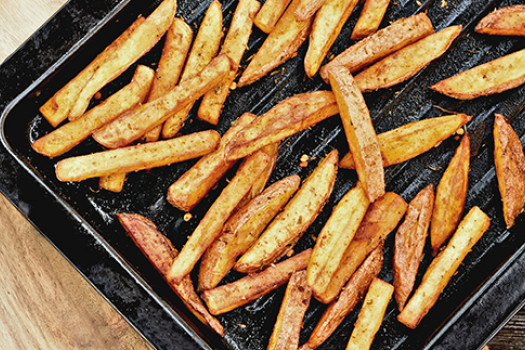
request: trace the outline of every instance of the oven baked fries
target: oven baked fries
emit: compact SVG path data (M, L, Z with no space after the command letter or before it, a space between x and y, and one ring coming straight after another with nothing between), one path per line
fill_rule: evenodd
M525 203L525 158L522 146L519 138L506 118L500 114L496 114L494 126L494 158L499 190L501 196L503 207L503 212L507 228L513 227L516 218L523 210Z
M234 267L236 271L247 273L256 272L280 259L293 247L319 214L330 196L335 182L337 171L338 154L337 150L333 150L328 155L307 178L296 193L283 210L269 225L254 244L239 259Z
M475 31L479 33L493 35L502 35L525 36L525 5L513 5L501 8L487 15L477 24Z
M391 0L366 0L364 4L357 22L352 32L351 36L351 40L359 40L364 38L368 36L377 31L382 21L389 4Z
M124 173L163 166L199 157L216 149L221 136L214 129L190 134L173 139L142 144L85 155L63 159L57 163L55 170L58 181L81 181L89 178L105 176L117 173Z
M216 287L222 279L233 267L238 257L248 250L253 244L267 225L284 206L299 187L301 180L298 175L291 175L273 184L232 215L225 224L220 235L205 252L200 262L198 284L198 289L202 291Z
M490 225L490 219L480 208L475 206L469 212L462 220L447 246L432 262L425 273L419 286L402 311L396 319L411 329L415 329L422 319L434 305L441 293L457 270L463 260Z
M454 134L459 129L473 118L465 114L456 114L445 116L425 119L418 121L406 124L400 127L377 135L384 167L404 162L426 152L446 139ZM348 152L341 160L339 164L340 168L355 169L355 165L352 153Z
M405 47L367 68L355 76L356 83L363 92L376 90L391 87L408 79L416 74L431 62L435 60L444 54L461 31L462 25L448 27L428 36L410 45Z
M146 218L138 214L118 213L116 215L119 221L129 235L137 246L164 278L169 270L172 261L178 253L169 239L159 232L155 224ZM224 337L224 331L223 327L217 319L210 314L198 296L194 289L191 278L187 276L179 284L169 283L171 288L188 308L198 319L220 335Z
M276 264L271 265L261 272L250 274L236 281L202 292L201 297L205 302L209 309L211 314L216 315L227 312L244 305L276 289L287 282L294 272L306 269L311 253L312 249L310 248Z
M461 218L464 208L467 194L468 182L468 177L470 162L470 139L467 132L463 137L460 144L457 149L455 154L444 173L436 189L435 201L431 221L430 231L431 245L435 255L441 246L455 230L457 225Z
M268 34L274 29L276 24L283 14L291 1L292 0L266 0L254 19L254 23L259 29Z
M518 51L477 66L434 84L430 88L440 93L457 99L468 100L501 92L512 89L525 83L525 65L522 64L525 60L525 49Z
M356 165L356 169L359 180L367 194L369 201L373 202L385 193L385 184L383 163L379 144L377 138L366 103L355 81L347 68L341 66L331 67L328 72L329 80L337 102L346 137Z
M296 9L294 13L295 17L300 20L305 20L315 15L318 10L322 7L327 0L303 0Z

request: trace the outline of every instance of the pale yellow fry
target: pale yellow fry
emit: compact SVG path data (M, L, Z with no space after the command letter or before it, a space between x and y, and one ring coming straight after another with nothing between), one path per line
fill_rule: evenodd
M263 5L257 15L254 19L254 24L260 29L267 34L271 32L291 1L292 0L267 0Z
M303 0L296 9L294 14L295 16L298 20L305 20L313 16L323 5L327 0Z
M126 171L123 173L117 173L105 176L100 177L99 182L99 188L102 189L113 192L117 193L122 192L127 175Z
M387 9L390 2L390 0L366 0L365 4L364 4L358 20L355 26L351 35L351 40L359 40L366 37L375 32L376 32L379 27Z

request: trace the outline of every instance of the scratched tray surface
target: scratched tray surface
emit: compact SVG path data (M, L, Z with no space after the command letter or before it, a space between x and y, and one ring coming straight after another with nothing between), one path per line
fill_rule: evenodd
M469 101L459 101L445 97L428 89L433 83L471 67L525 47L525 40L508 37L492 37L474 33L473 28L480 19L495 8L518 3L518 1L440 0L419 2L400 0L390 5L382 26L399 18L426 11L437 31L449 25L463 24L463 31L447 53L406 82L393 88L364 94L377 132L382 132L413 121L448 114L445 110L471 114L474 118L467 126L472 138L472 158L466 211L477 204L492 218L491 227L470 253L434 307L415 332L409 330L396 321L397 312L394 302L390 303L382 326L373 344L372 349L419 349L435 342L436 331L447 329L451 318L480 286L511 256L525 243L525 237L516 233L524 228L522 215L514 230L505 231L493 162L492 130L494 112L506 115L524 142L525 136L525 86L504 93ZM221 339L201 325L188 313L152 267L126 235L114 217L117 212L141 213L151 220L180 249L235 169L231 170L199 205L192 211L193 217L189 222L183 220L184 213L172 207L165 199L167 187L195 163L191 161L160 168L129 174L123 191L117 194L99 190L95 179L77 183L61 183L55 178L54 165L58 159L102 150L94 141L88 140L64 156L51 160L34 152L30 146L31 142L52 130L37 109L62 86L73 77L140 14L149 14L160 1L123 1L110 17L91 24L96 28L84 38L7 112L3 126L5 141L21 162L29 166L39 179L74 212L92 226L94 235L101 237L146 283L158 297L177 313L214 349L265 349L274 324L284 291L283 287L245 306L217 317L225 327L226 337ZM263 113L283 99L297 93L329 88L318 76L311 80L305 76L302 64L307 44L300 48L297 56L251 86L234 90L227 101L217 130L222 134L242 112ZM330 150L337 148L341 156L349 150L338 117L334 117L288 139L281 145L279 158L271 182L296 172L304 179ZM387 190L398 193L408 202L429 182L437 185L458 144L457 139L451 138L425 154L407 162L386 168ZM299 251L311 246L335 204L356 182L355 171L340 169L334 191L323 211L294 248ZM321 349L344 349L356 318L359 305ZM196 28L210 2L179 1L178 15L183 17ZM301 343L307 339L324 309L323 305L313 300L305 317ZM360 9L359 5L331 50L335 55L351 44L349 37ZM385 261L380 277L391 283L393 234L386 240ZM127 83L132 75L134 66L101 91L103 99ZM257 51L265 37L258 29L254 29L244 60ZM182 134L207 129L211 126L196 120L194 107ZM163 41L137 63L153 66L159 58L162 47ZM237 1L223 1L224 25L227 30ZM431 254L427 248L420 270L418 281L431 261ZM299 159L305 153L312 158L308 167L301 169ZM230 273L223 282L229 282L239 278L240 274ZM166 343L149 340L160 348L167 348ZM142 332L143 325L135 325Z

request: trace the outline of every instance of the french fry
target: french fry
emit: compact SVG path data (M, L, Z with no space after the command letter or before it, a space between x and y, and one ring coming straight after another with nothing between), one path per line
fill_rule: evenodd
M81 117L62 126L57 129L33 142L31 146L37 152L49 157L55 157L64 154L79 144L90 136L93 131L114 119L123 113L135 107L144 101L149 91L154 75L153 70L143 65L139 65L130 83L101 103L90 110Z
M430 35L410 45L405 47L367 68L355 76L356 83L363 92L376 90L393 86L406 80L413 76L430 63L438 58L446 52L456 37L460 34L462 27L460 26L452 26Z
M253 19L260 7L260 3L256 0L240 0L238 4L229 29L220 52L228 55L234 63L234 67L226 78L217 86L204 95L198 110L198 118L213 125L217 125L224 103L228 96L232 85L236 77L239 64L247 47L248 41L252 31Z
M362 40L351 46L328 63L321 68L320 75L328 83L328 71L330 67L342 65L349 69L351 74L383 58L396 51L429 35L434 31L432 24L426 14L421 13L416 15L400 19Z
M496 59L481 65L477 66L434 84L430 88L440 93L457 99L468 100L483 96L499 93L516 87L525 83L525 67L522 63L525 59L525 49L524 49Z
M312 18L300 21L294 15L295 10L302 0L293 0L274 28L267 37L258 51L253 57L239 79L237 86L241 87L252 84L283 63L296 55L299 48L308 36L309 31Z
M156 126L161 124L172 114L180 110L187 104L197 99L210 89L211 89L223 79L231 68L231 60L225 55L219 55L206 66L201 72L184 82L178 85L168 93L161 97L153 101L147 103L137 108L131 113L120 117L107 124L93 133L94 139L107 148L118 148L129 144L138 139L147 132Z
M174 139L142 144L80 156L63 159L57 163L55 170L57 178L61 181L81 181L89 178L98 177L119 173L124 173L163 166L199 157L214 150L219 142L220 136L215 130L208 130L187 135Z
M292 0L269 0L264 2L264 3L254 19L254 24L260 29L267 34L271 32L291 1Z
M379 273L381 269L383 261L383 247L381 245L372 251L352 276L341 292L338 298L331 303L326 309L311 334L307 342L300 347L299 350L311 350L315 349L325 342L364 296L371 282Z
M299 342L299 337L302 326L304 315L309 305L312 292L306 281L306 271L302 270L292 274L288 283L275 325L267 347L268 350L287 349L297 349Z
M398 305L399 312L402 310L412 291L414 286L417 273L423 253L423 249L425 244L433 208L434 200L434 194L433 185L431 184L420 191L409 204L404 221L400 226L395 236L393 266L393 272L395 292L395 299Z
M317 237L313 252L307 270L308 284L312 288L314 295L322 294L327 287L333 275L338 268L345 251L355 234L365 214L370 203L362 186L359 183L345 194L334 208L330 217Z
M167 31L174 17L177 7L176 0L164 0L146 19L143 23L139 25L113 54L99 66L77 96L68 116L70 120L80 117L86 110L92 97L103 87L108 83L117 77L153 47Z
M298 6L295 10L294 14L295 16L298 20L306 20L310 18L315 15L318 10L322 7L327 0L303 0Z
M361 12L357 22L352 32L351 36L351 40L359 40L364 38L377 31L382 21L389 4L391 0L367 0L364 4Z
M421 282L414 294L409 300L407 304L397 318L403 324L412 329L415 329L422 319L433 306L463 260L490 225L490 219L480 208L475 206L469 212L462 220L447 246L432 262L425 273Z
M358 0L327 0L317 13L313 22L309 40L309 46L304 61L304 65L305 73L311 78L316 74L328 52L341 31L358 2Z
M138 247L158 271L165 278L172 261L178 253L171 243L157 228L154 223L142 216L137 214L119 213L116 215L119 221L124 228ZM198 319L220 335L224 337L224 329L218 320L210 314L198 296L194 289L191 278L188 276L178 284L168 283L172 289L188 308Z
M206 12L205 16L202 21L190 52L187 59L179 84L183 83L197 74L206 67L217 53L219 49L223 34L222 27L223 20L222 7L218 0L213 0ZM175 136L182 127L194 103L198 99L194 99L179 111L172 113L163 125L162 134L163 138L170 138ZM235 65L232 60L230 71ZM214 89L220 82L213 86ZM229 72L221 81L229 74Z
M513 227L516 218L523 210L525 203L525 158L520 140L518 136L504 116L496 113L494 127L494 157L499 190L502 200L503 212L507 228Z
M457 130L470 121L472 117L465 114L452 115L425 119L407 124L400 127L377 135L384 167L400 163L413 158L429 150L454 134ZM348 152L341 160L339 166L343 168L351 169L355 169L355 165L352 153Z
M126 172L121 173L116 173L109 175L100 177L99 182L99 188L116 193L122 192L127 176Z
M393 231L403 216L407 208L407 203L398 195L388 191L384 196L380 198L370 205L364 219L350 244L347 248L344 254L340 264L331 281L328 287L324 293L316 296L318 300L324 303L330 303L339 295L342 288L365 259L368 254L372 251L386 238L389 233Z
M476 26L475 31L479 33L493 35L506 35L525 36L525 5L513 5L501 8L484 17Z
M341 66L331 67L328 73L330 84L335 95L344 129L347 140L354 159L359 180L367 194L369 201L373 202L385 193L385 188L384 171L380 148L374 128L364 99L348 69Z
M372 282L365 297L362 308L359 313L357 320L346 348L346 350L366 350L370 348L375 336L380 327L389 302L391 298L394 288L392 285L376 277Z
M202 292L201 296L213 316L227 312L244 305L276 289L287 282L294 272L306 269L312 250L311 248L273 265L260 272L248 275L231 283L227 284Z
M198 162L187 171L168 188L167 199L169 203L178 209L187 212L191 211L206 195L209 191L235 163L235 161L226 161L224 158L225 147L228 142L233 139L239 130L257 117L253 114L245 113L226 132L221 139L217 150L202 157Z
M431 245L435 255L441 246L454 231L461 218L465 204L468 185L468 176L470 161L470 139L468 133L466 133L457 149L455 154L444 173L437 187L435 201L432 215L430 231Z
M241 130L235 140L230 141L226 149L226 159L231 160L238 159L246 156L267 145L278 142L302 130L306 129L327 118L339 112L335 98L332 92L328 91L316 91L295 95L282 101Z
M181 251L174 261L168 274L168 278L176 283L180 282L192 269L207 249L220 234L225 223L242 199L248 192L256 178L263 172L269 160L269 156L263 152L258 152L244 161L239 168L235 176L224 189L207 212L197 227L188 239Z
M295 244L319 214L331 193L336 179L338 155L337 150L332 150L303 183L295 195L288 203L281 213L275 218L261 235L255 244L241 256L234 267L236 271L247 273L256 272L276 261L288 252Z

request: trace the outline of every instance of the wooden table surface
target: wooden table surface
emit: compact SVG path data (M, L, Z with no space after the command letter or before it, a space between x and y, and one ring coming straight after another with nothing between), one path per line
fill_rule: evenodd
M43 349L152 349L147 343L107 302L5 198L0 194L0 349L22 350ZM0 0L0 63L67 1L64 0ZM525 311L520 311L508 324L489 344L491 350L525 349Z

